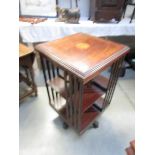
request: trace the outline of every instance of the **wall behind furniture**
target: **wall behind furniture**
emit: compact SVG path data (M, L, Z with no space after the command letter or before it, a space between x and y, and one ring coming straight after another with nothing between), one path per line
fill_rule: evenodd
M80 9L81 17L89 17L89 6L90 2L89 1L91 0L77 0L78 2L78 6ZM70 1L72 1L72 5L74 9L76 5L75 4L75 0L58 0L58 5L61 7L66 8L70 8ZM19 15L21 15L20 8L19 10Z
M81 17L89 17L89 10L90 0L76 0L78 1L78 5L80 9ZM70 0L58 0L58 3L60 7L69 8L70 8ZM75 9L75 0L72 0L72 4L74 5L72 5Z

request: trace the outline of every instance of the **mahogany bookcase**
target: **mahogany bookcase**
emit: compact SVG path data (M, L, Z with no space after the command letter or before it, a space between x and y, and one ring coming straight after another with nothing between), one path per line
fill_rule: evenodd
M49 100L49 103L54 110L58 113L65 123L67 125L74 128L80 135L91 125L95 122L96 118L101 114L110 103L112 98L119 75L119 72L121 68L121 65L126 54L128 53L129 49L127 46L110 41L99 38L82 33L77 33L54 41L45 43L39 44L35 46L35 50L39 52L41 60L46 87ZM104 77L101 73L105 70L110 66L112 67L111 72L109 78ZM94 124L94 128L96 125Z

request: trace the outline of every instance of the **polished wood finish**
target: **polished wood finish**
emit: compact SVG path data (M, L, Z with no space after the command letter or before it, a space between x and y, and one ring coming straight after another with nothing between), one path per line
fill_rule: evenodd
M101 75L97 75L99 76L95 77L93 81L92 80L93 83L104 91L106 91L108 86L109 79Z
M25 46L25 45L20 43L19 46L19 58L20 58L29 54L33 53L33 48L31 47L32 48Z
M33 95L31 94L35 94L36 97L37 95L37 89L34 79L33 63L34 61L35 55L33 51L33 48L30 48L26 46L23 44L19 44L19 61L20 69L21 67L23 71L21 72L20 70L19 75L19 82L24 82L27 86L31 88L30 90L25 92L23 95L19 96L19 100L21 101L22 100L26 97ZM23 72L24 71L26 72Z
M84 93L82 105L82 111L84 112L93 104L94 104L95 101L105 93L99 89L99 88L94 85L85 85L84 88ZM61 95L62 96L66 99L67 98L66 95L65 84L63 79L59 77L56 77L50 81L47 82L49 85L50 86L55 90L57 91L55 92L59 92Z
M44 78L50 105L60 116L63 120L67 124L72 127L81 135L88 127L92 125L98 116L107 108L111 101L115 88L119 76L119 72L125 56L129 49L127 46L110 41L101 39L87 34L80 33L62 38L55 41L41 44L35 46L35 49L39 52L41 60ZM103 70L107 69L110 65L112 67L110 76L108 79L100 74ZM59 73L63 73L61 77Z
M49 42L38 45L34 48L45 55L53 61L54 61L69 71L72 72L82 79L84 83L85 83L94 78L98 73L100 71L118 59L122 55L127 53L129 49L127 46L113 42L108 40L104 40L87 34L82 33L78 33L73 35L62 38L52 42Z
M124 7L125 0L90 0L90 19L94 21L95 22L107 22L113 19L113 17L116 21L120 21L123 11L123 7Z
M75 127L75 131L76 129L80 134L84 132L87 127L88 129L88 125L90 124L91 121L92 123L93 119L94 121L96 117L100 114L98 110L94 107L92 107L88 108L88 109L82 116L81 120L82 124L81 122L82 125L79 130L79 132ZM67 120L66 108L64 107L62 108L61 108L59 112L60 114L64 120ZM74 123L72 122L70 122L70 126L74 127Z

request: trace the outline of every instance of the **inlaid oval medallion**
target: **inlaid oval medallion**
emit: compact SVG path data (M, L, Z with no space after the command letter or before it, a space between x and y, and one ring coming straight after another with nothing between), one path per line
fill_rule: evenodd
M76 47L80 49L88 49L90 45L86 43L79 43L75 45L77 46Z

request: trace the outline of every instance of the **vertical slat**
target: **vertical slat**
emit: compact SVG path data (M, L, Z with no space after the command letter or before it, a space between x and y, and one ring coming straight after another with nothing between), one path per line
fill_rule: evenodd
M113 73L112 72L113 76L111 77L113 77L111 81L111 86L109 90L109 95L107 101L108 99L108 104L110 104L110 99L113 94L112 93L113 88L115 88L115 83L117 83L117 78L118 80L117 73L118 72L117 69L118 63L117 61L114 65L114 70L112 71Z
M72 75L69 75L69 94L68 99L69 97L68 101L69 105L69 111L70 115L69 113L70 117L70 122L72 122L72 124L74 119L73 118L73 82L72 84L73 80L72 82L73 78L72 80Z
M118 59L118 64L116 69L117 71L116 75L116 79L113 87L111 91L111 95L109 99L109 102L111 102L114 91L119 77L122 64L124 60L124 57L122 57L119 61Z
M25 71L25 74L29 81L30 81L28 70L26 67L23 67Z
M73 106L74 112L74 127L77 128L77 123L78 125L77 121L78 123L77 119L78 121L77 116L78 108L77 110L78 100L78 92L79 94L78 87L78 82L76 78L76 76L74 76L74 82L73 80L74 84L73 83L74 87L74 96L73 100L74 100Z
M54 64L52 64L52 68L53 78L57 77L58 75L57 76L58 72L56 71L60 69ZM58 103L59 96L59 92L54 91L56 92L55 93L57 101Z
M111 93L110 93L113 86L113 84L114 82L116 69L117 63L116 61L112 66L111 74L110 77L107 89L107 92L104 100L104 104L110 104L109 100L110 96Z
M115 65L115 68L113 82L112 86L110 90L110 91L109 95L110 93L109 98L109 100L108 98L110 104L115 88L119 77L119 69L120 63L122 60L123 59L119 59Z
M80 132L81 126L82 112L82 107L83 99L83 95L84 89L83 91L84 87L83 84L80 80L79 83L79 99L78 112L78 129Z
M65 84L65 88L66 94L66 115L68 121L69 119L69 111L68 98L68 92L67 79L67 72L65 70L64 78L65 82L64 80Z
M46 60L46 64L48 73L48 75L51 82L51 76L50 69L49 62L50 61ZM54 95L54 91L52 87L51 89L53 100L55 99Z
M56 98L58 99L59 94L60 93L56 92Z
M108 85L107 90L107 92L104 100L104 104L110 104L110 103L112 99L113 94L118 80L120 71L120 66L122 65L124 58L124 57L120 59L112 65L112 69Z
M43 71L44 79L44 80L46 87L47 91L49 100L51 102L50 94L49 91L47 81L46 72L44 62L42 55L40 55L41 62Z
M105 104L110 104L109 99L111 93L110 93L113 86L114 81L115 77L115 74L117 70L116 69L117 63L119 62L115 62L112 66L111 74L110 77L107 89L107 93L105 99Z
M56 68L57 74L59 77L60 75L59 68L58 67Z
M53 78L57 77L58 72L55 70L58 70L58 67L53 64L52 63L52 68ZM59 93L57 92L55 92L56 98L58 101L58 97Z
M36 97L37 95L37 89L34 78L34 71L32 67L30 67L29 70L32 82L32 87L34 88L32 88L35 92Z
M132 22L133 18L135 15L135 6L133 12L131 16L130 23Z
M52 69L53 78L55 78L55 70L54 65L55 64L51 63Z

